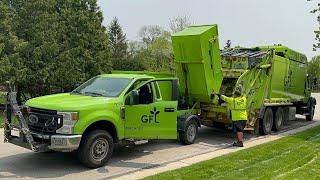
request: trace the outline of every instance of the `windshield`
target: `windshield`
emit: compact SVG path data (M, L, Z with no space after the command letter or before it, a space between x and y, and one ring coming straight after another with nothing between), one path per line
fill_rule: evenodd
M91 79L77 88L73 91L71 92L73 93L91 96L97 96L114 97L118 97L122 92L129 84L132 80L133 79L121 78L116 78L100 77L96 77Z

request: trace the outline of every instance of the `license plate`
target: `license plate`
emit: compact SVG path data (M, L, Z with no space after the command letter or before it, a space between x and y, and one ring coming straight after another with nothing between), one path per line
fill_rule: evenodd
M52 144L54 144L56 146L66 146L67 145L67 141L66 141L63 139L57 139L53 138L52 140Z
M14 129L11 131L11 135L15 136L20 137L20 131L16 129Z

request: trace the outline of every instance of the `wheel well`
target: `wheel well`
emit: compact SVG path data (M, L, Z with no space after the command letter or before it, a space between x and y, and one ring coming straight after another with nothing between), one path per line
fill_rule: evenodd
M183 131L184 129L184 125L185 127L186 122L192 119L196 120L197 123L200 128L201 126L200 119L195 115L185 115L187 116L182 116L178 117L178 129L179 131Z
M105 120L100 120L102 121L98 121L93 123L88 127L87 128L83 134L85 135L90 132L94 130L100 129L98 130L104 130L110 133L110 134L115 142L118 142L118 138L117 131L113 123L110 122Z

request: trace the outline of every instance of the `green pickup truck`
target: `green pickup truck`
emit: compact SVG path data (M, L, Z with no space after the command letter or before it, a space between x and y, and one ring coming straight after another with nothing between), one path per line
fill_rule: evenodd
M193 115L192 110L177 111L178 101L178 92L177 79L169 77L156 78L150 75L128 74L107 74L95 77L80 86L70 93L66 93L46 96L35 98L30 100L26 103L29 116L29 123L28 125L33 137L47 140L50 150L66 152L77 150L80 159L83 164L89 167L98 167L106 163L111 156L115 144L124 140L163 139L177 139L179 135L182 144L192 144L196 139L198 128L200 125L197 116Z

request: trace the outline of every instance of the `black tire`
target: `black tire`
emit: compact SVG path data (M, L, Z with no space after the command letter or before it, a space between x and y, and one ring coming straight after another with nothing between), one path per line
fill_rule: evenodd
M198 133L198 124L196 120L194 119L190 119L192 120L188 121L185 127L184 131L180 131L179 134L179 139L181 143L185 145L189 145L194 143L197 137Z
M314 115L315 107L312 103L310 108L309 106L309 115L306 115L306 120L309 121L313 121Z
M263 119L261 119L260 128L260 132L262 135L266 135L271 134L271 132L273 124L273 112L271 108L270 107L266 109L264 115Z
M95 130L93 131L88 133L82 140L77 154L80 161L83 165L89 168L97 168L102 166L106 164L111 157L114 148L114 144L112 136L106 131L102 130Z
M274 117L273 130L276 131L280 131L282 129L284 121L284 112L283 108L279 107L275 112Z

